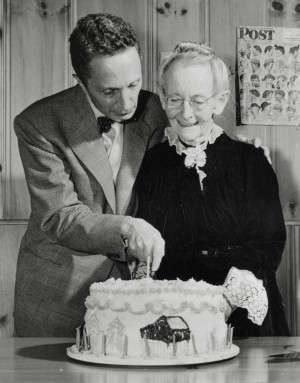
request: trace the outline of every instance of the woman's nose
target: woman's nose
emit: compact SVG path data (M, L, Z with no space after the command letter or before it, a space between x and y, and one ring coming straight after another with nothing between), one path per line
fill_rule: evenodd
M187 120L194 117L194 113L192 108L188 100L183 100L182 111L182 117Z

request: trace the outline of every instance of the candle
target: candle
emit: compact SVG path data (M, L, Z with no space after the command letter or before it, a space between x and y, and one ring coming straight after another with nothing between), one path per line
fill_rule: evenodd
M123 352L123 358L126 358L127 357L128 349L128 337L126 334L124 337Z
M198 354L195 342L195 338L193 333L191 337L192 337L192 341L194 356L196 356Z
M230 346L232 346L233 338L233 333L234 327L231 327L230 334Z
M150 357L150 349L149 345L148 340L145 334L144 334L143 338L145 343L146 356L149 357Z
M231 329L231 324L229 324L227 328L227 345L231 344L230 343L230 339Z
M83 330L83 348L84 350L88 350L88 340L86 331L86 327L84 325Z
M79 352L81 349L81 342L80 331L80 327L79 327L77 328L76 329L76 346Z
M150 276L150 256L147 256L147 272L146 277L149 278Z
M177 350L176 337L174 333L173 334L173 355L175 358Z
M102 351L103 355L106 355L106 336L103 332L102 337Z

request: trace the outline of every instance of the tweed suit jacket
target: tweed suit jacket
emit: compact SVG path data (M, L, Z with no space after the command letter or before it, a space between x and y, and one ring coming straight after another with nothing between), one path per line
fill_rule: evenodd
M167 120L157 95L146 91L140 91L137 109L135 115L135 121L124 124L124 138L123 151L120 169L115 184L102 137L99 132L94 114L81 88L77 86L36 102L16 117L14 125L31 201L31 212L27 230L22 240L18 257L15 294L15 328L17 336L74 336L76 327L83 322L85 310L84 301L89 292L90 283L107 280L110 276L129 278L129 272L124 258L123 243L120 237L120 227L126 216L136 214L136 200L134 194L134 183L146 150L161 141Z

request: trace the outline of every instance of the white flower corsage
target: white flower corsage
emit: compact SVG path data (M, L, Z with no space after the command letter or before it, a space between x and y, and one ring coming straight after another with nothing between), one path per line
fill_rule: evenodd
M203 181L206 176L205 172L204 172L199 168L201 168L205 165L206 161L206 155L205 150L207 146L207 141L195 147L189 147L185 149L182 151L186 156L184 162L185 166L189 168L194 167L195 167L196 170L199 176L201 190L203 190Z
M205 172L201 168L205 165L206 161L206 150L208 143L213 144L218 137L223 133L223 129L218 126L214 124L211 133L205 141L199 145L195 147L187 147L180 141L178 136L170 126L165 129L165 135L168 139L170 146L176 146L176 152L180 155L185 154L186 156L184 162L185 166L190 168L194 166L199 176L201 190L203 190L203 181L206 176Z

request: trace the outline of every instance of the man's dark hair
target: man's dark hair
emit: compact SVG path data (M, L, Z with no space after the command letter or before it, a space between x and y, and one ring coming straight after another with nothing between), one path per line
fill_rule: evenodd
M121 18L110 14L89 14L79 19L69 39L70 45L70 52L72 64L75 72L81 81L86 85L86 81L89 77L89 64L92 59L97 56L111 56L119 53L130 47L136 47L140 54L140 47L138 38L130 24L126 22Z

